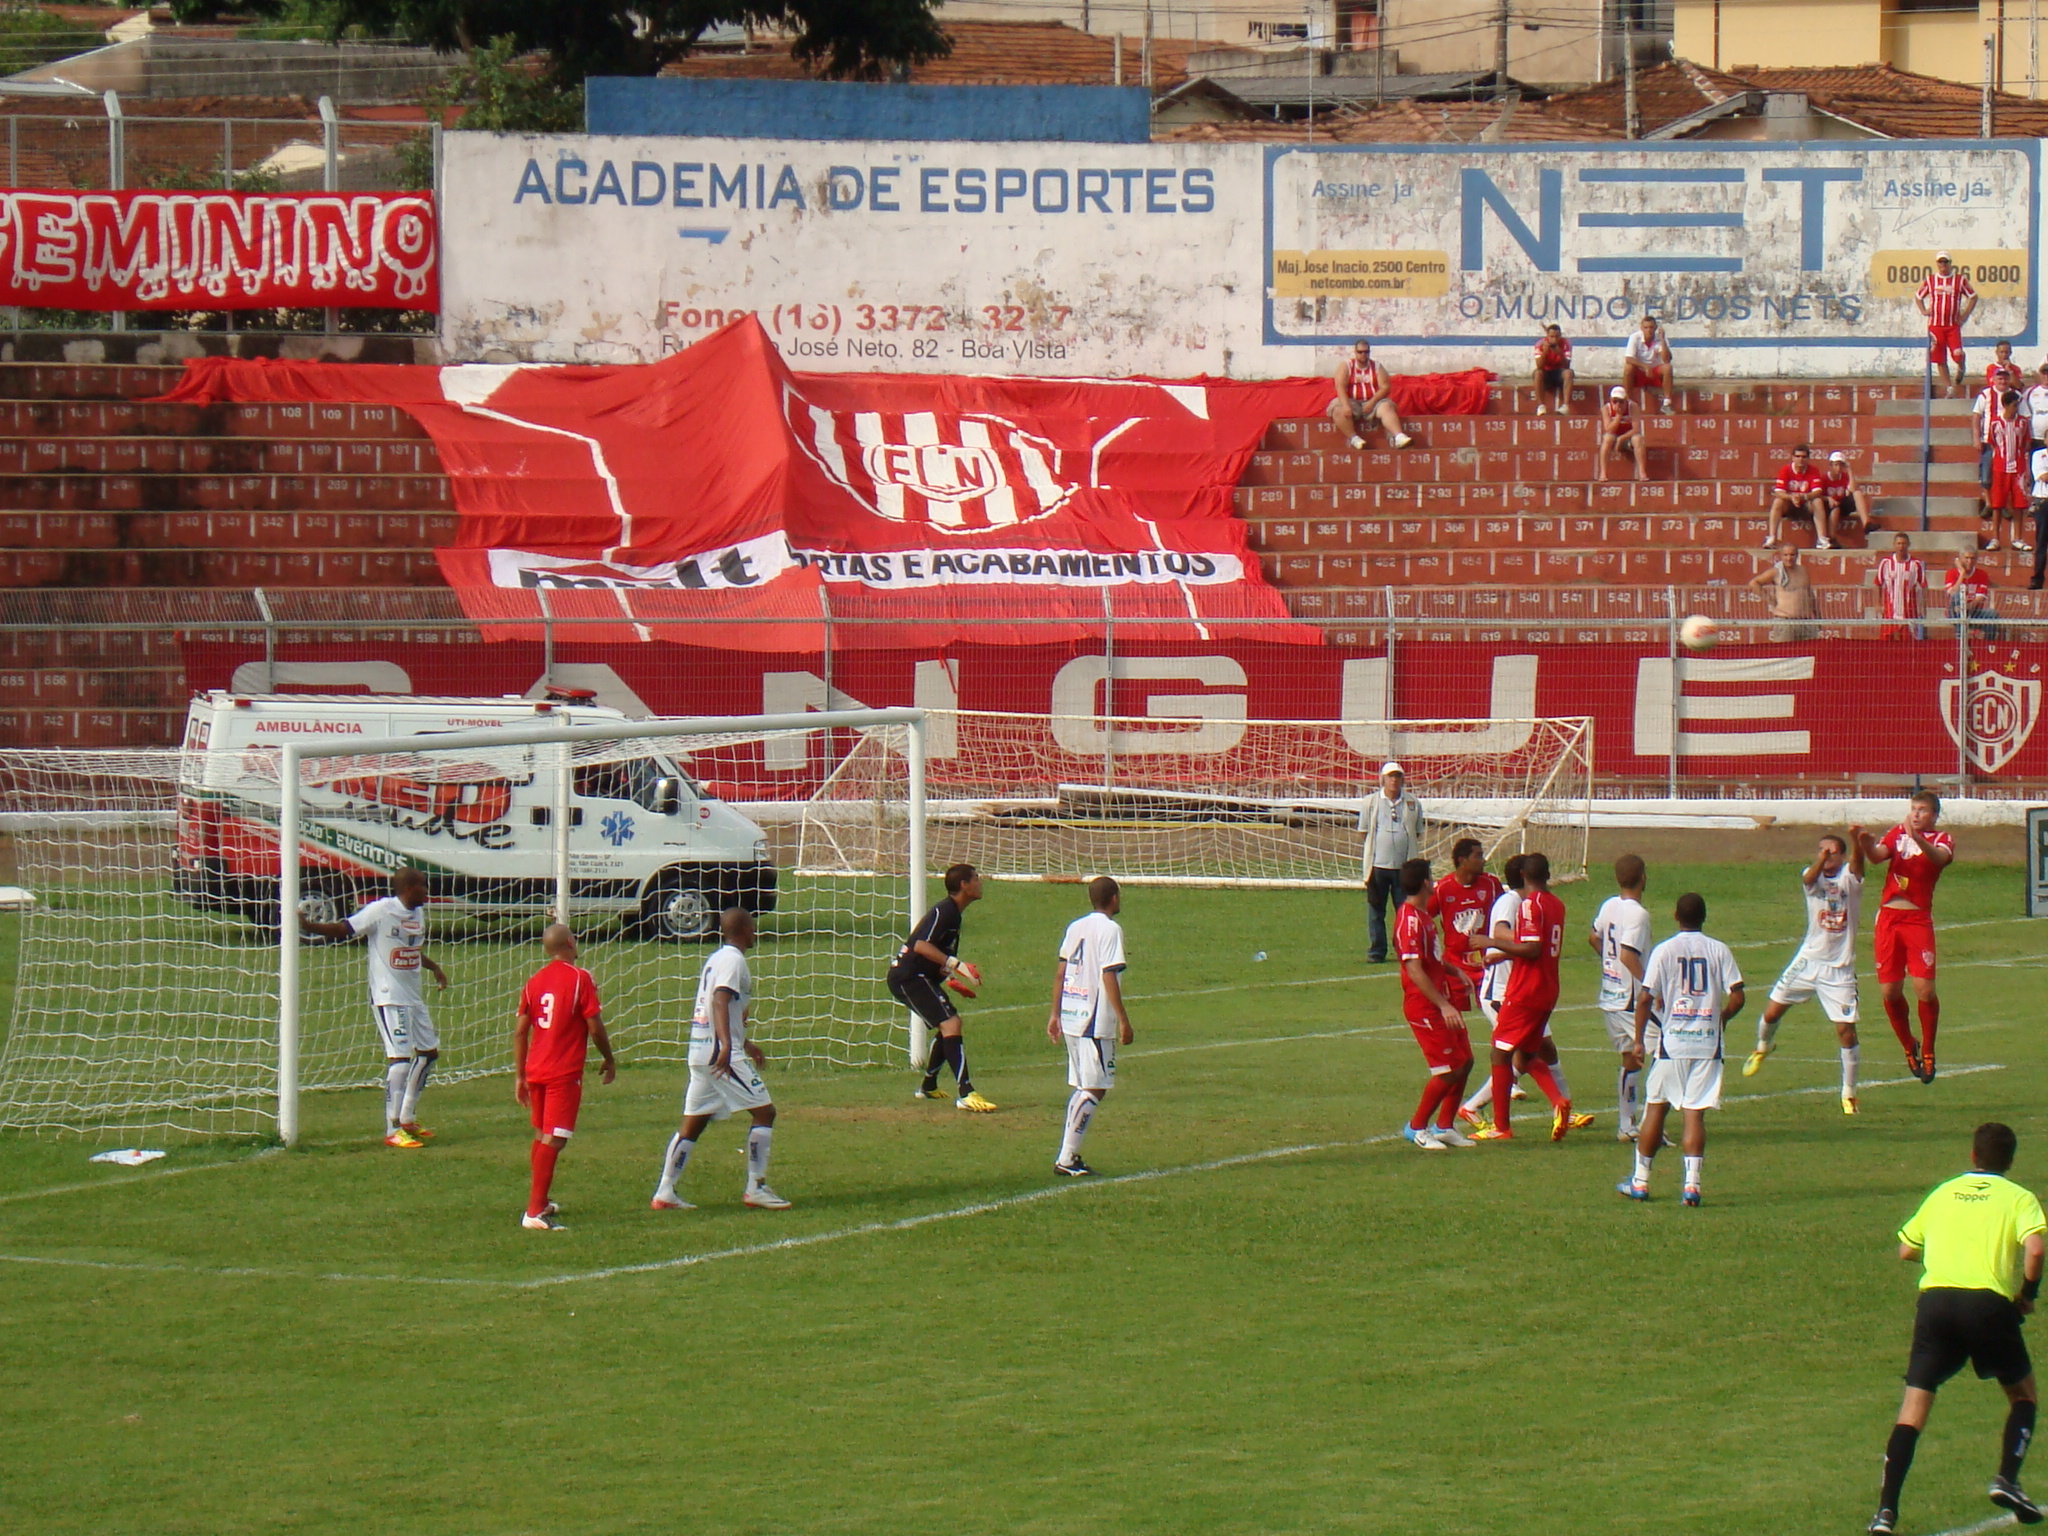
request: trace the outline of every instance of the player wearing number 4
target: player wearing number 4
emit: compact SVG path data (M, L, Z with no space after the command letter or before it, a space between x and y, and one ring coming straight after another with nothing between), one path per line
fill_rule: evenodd
M939 1098L938 1084L941 1065L950 1063L956 1082L958 1109L987 1114L998 1107L974 1090L969 1073L960 1016L946 989L973 999L982 977L977 967L957 957L963 911L982 897L982 879L972 864L957 864L945 871L944 884L948 895L923 916L899 953L886 978L890 992L921 1019L932 1032L931 1052L915 1097L926 1100Z
M1131 1044L1135 1036L1124 1005L1120 980L1126 965L1122 929L1114 920L1120 909L1120 888L1115 880L1098 876L1088 884L1092 912L1069 925L1061 943L1047 1033L1052 1040L1065 1042L1071 1094L1055 1172L1066 1177L1086 1177L1094 1172L1080 1157L1083 1138L1102 1099L1114 1085L1117 1047Z
M298 915L302 931L338 941L365 935L372 1007L386 1059L385 1145L417 1150L433 1135L418 1123L418 1102L438 1056L438 1036L422 995L420 971L432 973L442 991L449 980L437 963L425 954L427 879L420 871L406 866L392 874L392 894L364 906L345 922L323 922Z
M757 1069L766 1060L764 1052L747 1036L753 985L745 954L756 942L754 917L741 908L728 908L721 916L721 946L703 965L694 1008L689 1049L689 1075L680 1127L665 1149L660 1178L650 1205L657 1210L694 1210L675 1188L705 1127L738 1111L748 1111L752 1120L746 1143L746 1206L780 1211L791 1205L766 1184L776 1111Z
M529 1201L521 1226L538 1230L561 1230L549 1191L557 1160L576 1128L588 1045L594 1038L603 1059L602 1082L613 1083L617 1065L601 1016L597 989L591 973L575 964L579 952L573 932L558 922L545 928L541 942L550 962L528 980L520 998L514 1042L516 1101L529 1107L535 1134L531 1156L532 1176Z
M1651 951L1636 1008L1636 1054L1643 1054L1652 1014L1661 1021L1656 1054L1645 1089L1646 1108L1639 1134L1633 1174L1616 1186L1620 1193L1636 1201L1648 1201L1652 1164L1661 1145L1668 1111L1675 1106L1683 1113L1684 1205L1701 1205L1706 1112L1719 1107L1723 1072L1722 1048L1725 1026L1744 1006L1744 982L1731 951L1721 942L1702 933L1707 907L1702 896L1689 892L1678 899L1674 915L1681 931Z
M1804 943L1773 987L1760 1023L1757 1046L1743 1066L1743 1076L1755 1076L1772 1050L1780 1020L1793 1005L1817 997L1828 1020L1835 1025L1841 1054L1843 1114L1858 1113L1857 1080L1861 1053L1857 1034L1858 994L1854 952L1865 868L1861 826L1851 826L1848 839L1831 833L1821 839L1815 860L1801 874L1809 916Z

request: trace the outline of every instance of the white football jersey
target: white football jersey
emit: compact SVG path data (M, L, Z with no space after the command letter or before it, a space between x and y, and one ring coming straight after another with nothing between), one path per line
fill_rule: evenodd
M1722 1011L1729 993L1744 982L1733 954L1724 943L1696 931L1682 931L1655 947L1648 958L1643 985L1655 998L1663 1022L1659 1056L1676 1059L1718 1059L1722 1053Z
M1106 970L1123 971L1125 964L1123 935L1119 924L1102 912L1092 912L1068 925L1058 953L1064 965L1060 1002L1061 1029L1066 1036L1118 1038L1117 1013L1108 1004L1101 977Z
M1621 960L1621 949L1631 949L1645 962L1652 946L1651 916L1637 899L1619 895L1608 898L1598 911L1593 930L1600 944L1601 979L1597 1003L1602 1010L1612 1012L1633 1011L1640 995L1640 984Z
M1808 929L1799 955L1817 965L1853 972L1855 936L1859 922L1863 880L1845 865L1836 875L1820 874L1804 892L1808 911Z
M1481 980L1481 994L1486 1000L1497 1003L1503 1000L1511 964L1511 958L1491 949ZM1497 926L1504 923L1512 930L1518 922L1523 893L1508 887L1495 901L1489 914L1486 931L1489 939Z
M745 954L738 947L724 943L706 961L701 972L693 1012L688 1059L690 1065L709 1065L716 1056L716 1037L712 1022L712 999L720 988L736 994L728 1003L728 1026L734 1059L738 1059L747 1038L747 1023L752 993L751 973Z
M422 1003L421 971L426 929L426 908L408 909L394 896L386 896L363 907L347 921L356 934L367 934L369 984L372 1006Z

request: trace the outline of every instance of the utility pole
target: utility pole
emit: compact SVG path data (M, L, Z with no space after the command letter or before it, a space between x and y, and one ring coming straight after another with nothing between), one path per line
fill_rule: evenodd
M1374 15L1374 58L1375 106L1384 106L1385 56L1386 34L1385 0L1377 0Z
M1637 71L1633 45L1633 0L1622 0L1621 6L1623 30L1625 101L1625 138L1633 141L1641 137L1641 125L1637 87Z
M2030 98L2038 99L2040 95L2040 0L2030 0L2030 19L2028 91Z
M1983 84L1981 107L1980 138L1989 139L1994 136L1995 117L1994 104L1994 91L1995 39L1988 35L1984 38Z
M1504 98L1509 86L1510 0L1500 0L1497 17L1496 58L1496 93Z

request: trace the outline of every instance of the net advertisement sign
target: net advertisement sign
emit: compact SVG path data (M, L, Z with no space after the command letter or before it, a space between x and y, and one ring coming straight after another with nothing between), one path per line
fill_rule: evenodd
M456 134L448 138L444 201L444 342L460 361L652 362L747 312L759 316L792 366L819 371L1270 377L1324 371L1356 335L1375 337L1398 369L1421 371L1485 364L1518 376L1544 323L1562 324L1589 379L1618 373L1616 350L1647 314L1665 323L1683 372L1696 376L1894 374L1917 371L1926 333L1913 296L1939 249L1951 252L1981 297L1968 334L2038 344L2039 145L2036 141L1347 146L1005 144Z

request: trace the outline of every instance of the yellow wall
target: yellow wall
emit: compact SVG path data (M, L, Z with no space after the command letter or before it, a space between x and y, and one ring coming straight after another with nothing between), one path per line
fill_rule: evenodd
M1888 18L1886 61L1897 68L1972 85L1982 85L1985 27L1978 15L1967 12L1895 13ZM2008 0L2008 14L2016 1Z
M1881 61L1880 0L1719 0L1719 68L1860 65ZM1711 66L1715 63L1714 33L1716 5L1713 0L1677 0L1674 13L1675 43L1679 57Z

